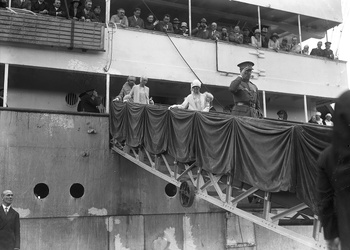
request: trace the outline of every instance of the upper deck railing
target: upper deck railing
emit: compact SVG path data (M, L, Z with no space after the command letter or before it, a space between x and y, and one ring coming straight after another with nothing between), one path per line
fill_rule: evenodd
M44 46L58 47L72 49L77 49L103 51L104 49L104 24L100 23L82 22L49 16L32 14L30 13L26 14L22 11L16 12L16 9L8 10L4 9L0 9L0 42L17 43Z

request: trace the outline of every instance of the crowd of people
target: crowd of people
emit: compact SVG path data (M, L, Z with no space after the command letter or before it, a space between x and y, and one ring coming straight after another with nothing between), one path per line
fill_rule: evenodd
M206 19L207 18L202 18L195 28L192 31L192 36L202 39L227 41L237 44L244 44L253 46L259 48L265 48L273 50L277 52L281 51L309 55L313 55L334 59L333 51L330 48L332 42L325 42L325 49L321 49L322 42L319 42L321 46L317 48L320 49L317 53L313 52L315 49L309 54L309 46L305 45L303 49L301 47L296 36L292 37L289 44L288 38L284 37L281 41L279 36L276 32L268 36L268 27L263 25L261 30L257 27L253 28L253 31L247 27L242 27L242 29L237 25L232 28L230 27L224 27L219 28L217 22L212 22L209 26ZM189 30L187 22L181 22L176 16L171 22L171 18L169 14L165 14L161 21L155 19L154 14L148 14L145 21L141 17L141 8L136 8L132 16L127 17L124 8L119 8L116 14L111 17L109 24L112 25L123 28L131 27L168 33L172 33L183 36L189 36Z
M38 14L54 16L58 17L62 17L76 20L90 22L102 22L101 16L101 6L97 5L93 6L92 0L86 0L83 5L82 0L71 0L70 4L67 8L63 8L61 4L61 0L54 0L53 4L50 4L44 0L11 0L11 7L14 8L26 9ZM0 0L0 7L8 7L8 4L7 0Z
M331 119L332 119L332 115L329 113L328 112L325 116L325 117L324 121L321 117L322 116L321 112L316 112L315 115L311 116L311 120L310 118L309 123L313 123L315 124L329 126L333 126L333 123Z

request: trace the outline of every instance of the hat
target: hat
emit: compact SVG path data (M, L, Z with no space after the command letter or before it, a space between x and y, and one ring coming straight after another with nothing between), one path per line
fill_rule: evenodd
M89 92L95 91L95 89L90 89L84 92L79 95L80 98Z
M250 61L246 61L242 62L237 65L240 69L241 70L247 67L250 67L247 69L252 70L253 70L254 63Z
M74 2L78 2L79 3L79 7L82 3L81 4L80 0L72 0L71 3L72 5Z
M98 9L96 8L101 9L101 6L98 5L94 7L93 10Z
M324 43L326 44L325 45L329 44L330 46L331 44L332 43L328 41Z
M250 31L250 29L246 27L245 27L241 30L244 31Z
M186 27L187 29L187 23L186 22L182 22L181 25L181 27Z
M316 114L314 115L321 116L322 115L321 112L316 112Z
M257 28L254 32L254 34L257 33L261 34L261 31L258 29Z
M202 17L201 22L207 23L207 21L204 17L203 19Z
M284 110L279 110L277 113L277 115L284 114L287 112Z
M328 113L324 116L326 117L328 117L332 118L332 115L329 113Z
M173 23L178 24L180 24L180 22L178 18L174 18L173 21Z
M193 80L193 82L191 84L191 89L194 87L199 87L200 89L201 85L201 82L197 79Z
M266 27L262 27L262 32L267 33L268 32L268 28Z
M277 33L273 33L271 36L271 38L276 37L278 40L279 37Z

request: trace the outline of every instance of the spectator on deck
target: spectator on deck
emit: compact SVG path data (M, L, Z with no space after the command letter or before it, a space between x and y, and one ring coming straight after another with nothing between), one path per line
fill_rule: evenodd
M83 15L83 12L81 8L81 4L80 0L72 0L71 4L69 8L69 14L70 18L76 20L80 20Z
M83 10L83 15L81 19L87 22L96 22L97 20L96 16L92 10L92 1L88 0L85 2L85 6Z
M316 120L316 116L314 115L312 117L311 115L310 121L309 119L308 123L318 124L318 122Z
M188 27L186 22L182 22L181 25L181 30L180 28L181 33L180 34L184 36L188 36Z
M229 41L229 36L228 31L226 27L222 27L221 32L221 34L220 39L224 41Z
M209 38L212 40L219 40L221 35L221 34L217 29L217 23L213 22L211 25L211 27L209 31Z
M341 95L336 101L334 115L334 124L331 143L324 151L319 154L319 158L317 162L317 180L316 182L318 213L323 229L324 238L326 241L328 249L335 250L341 249L346 250L350 250L350 198L350 152L349 148L350 136L350 91L348 90Z
M333 126L333 122L331 121L332 117L333 116L329 113L327 113L325 117L325 119L323 123L324 125L329 126Z
M321 115L321 112L316 112L315 116L317 124L322 125L323 125L323 119L321 117L322 113Z
M146 85L148 81L148 78L143 76L143 77L140 78L140 84L136 85L133 86L129 94L124 97L124 101L128 101L131 100L135 103L144 104L154 104L152 98L149 98L149 89Z
M299 53L300 55L301 51L301 47L298 43L298 38L295 36L292 37L291 49L290 47L290 52L295 53Z
M229 41L237 44L242 44L243 42L243 36L240 32L240 30L239 26L235 26L232 32L230 32L229 37Z
M49 7L48 3L43 0L38 0L33 3L32 2L31 10L36 13L43 14L48 14L49 12Z
M309 55L309 46L307 45L305 45L302 51L302 54L307 55Z
M277 112L278 118L278 120L287 120L288 119L288 115L286 111L284 110L280 110Z
M80 99L80 101L77 108L77 111L80 112L103 113L103 111L104 107L103 107L101 99L98 95L97 91L95 89L91 89L84 92L79 95Z
M210 109L210 103L213 99L213 95L207 92L205 93L200 93L201 83L198 79L195 79L191 84L191 92L192 93L187 96L182 104L175 104L170 106L169 109L177 108L208 112Z
M165 14L163 20L164 21L161 21L157 24L156 29L156 30L167 33L173 33L174 31L172 23L170 21L170 16L169 14Z
M327 41L325 44L325 48L326 47L323 51L324 58L325 57L329 59L334 59L334 55L332 50L330 49L331 45L331 42Z
M149 14L147 17L147 18L144 24L145 29L150 30L155 30L155 28L159 21L158 20L154 21L154 16L153 14Z
M246 27L245 26L242 30L243 34L243 44L251 44L251 38L250 29Z
M207 20L204 18L202 18L200 23L197 23L197 27L196 28L192 30L192 35L194 35L196 37L203 39L208 39L210 35L209 34L209 30L207 28Z
M262 26L261 35L261 40L262 46L260 47L267 48L268 48L268 44L270 39L267 36L268 31L268 27L266 26Z
M322 41L319 41L317 44L317 48L313 48L311 51L310 55L322 57L324 56L324 52L322 48Z
M117 11L117 14L113 15L110 20L109 23L109 25L117 25L117 27L127 28L129 25L127 17L125 15L125 10L121 8L120 7Z
M173 22L173 26L174 34L182 34L182 32L180 28L180 22L178 18L174 18L172 24Z
M55 0L53 6L52 5L49 9L49 13L48 14L53 16L60 17L65 17L66 15L66 14L62 7L61 6L61 1L59 0Z
M127 80L122 87L122 88L118 96L115 96L117 97L112 100L114 101L123 101L125 96L129 94L132 88L135 84L136 80L136 77L134 76L128 76Z
M102 22L101 15L101 6L98 5L93 8L93 12L95 15L95 22Z
M128 18L129 27L142 28L144 28L144 22L142 18L140 17L141 13L141 9L139 8L135 8L134 13L134 15L129 17Z
M290 45L288 44L288 40L287 38L283 38L282 41L282 43L280 45L280 51L282 51L289 52L290 50Z
M254 34L255 35L251 36L251 45L257 48L261 48L261 39L260 41L261 31L258 29L257 28L254 32Z
M32 4L31 0L12 0L11 3L11 7L13 8L17 8L31 10L31 6Z
M268 43L268 48L276 51L277 52L279 51L280 47L279 41L278 39L279 37L277 33L273 33L273 34L270 38L269 42Z

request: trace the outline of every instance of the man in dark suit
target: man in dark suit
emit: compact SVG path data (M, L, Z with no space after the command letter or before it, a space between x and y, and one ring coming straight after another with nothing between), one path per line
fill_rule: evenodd
M49 10L48 14L54 16L65 17L66 15L66 14L62 8L61 5L61 1L59 0L55 0L53 4L54 5L50 7Z
M2 199L2 205L0 209L0 250L16 250L20 249L20 225L19 214L13 209L11 205L13 200L13 192L9 190L5 190L1 195Z

